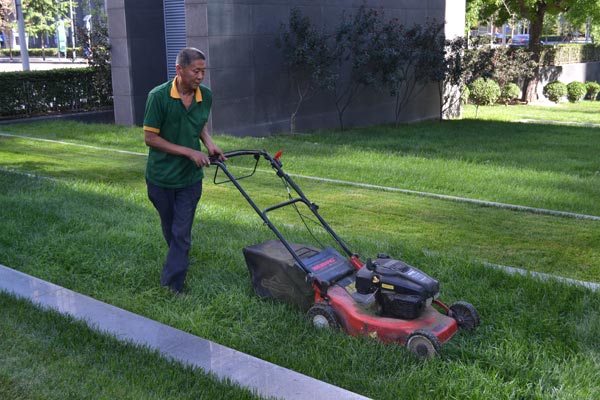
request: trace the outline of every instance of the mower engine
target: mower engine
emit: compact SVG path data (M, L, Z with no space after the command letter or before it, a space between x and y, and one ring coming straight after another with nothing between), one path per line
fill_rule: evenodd
M375 261L368 260L366 265L356 273L356 289L358 293L365 295L374 293L381 315L401 319L417 319L425 309L439 294L439 282L418 269L398 260L392 259L385 255L379 255Z

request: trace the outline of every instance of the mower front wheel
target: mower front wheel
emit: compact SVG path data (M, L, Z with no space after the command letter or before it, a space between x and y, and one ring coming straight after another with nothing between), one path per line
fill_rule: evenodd
M340 328L340 324L339 323L336 315L331 306L326 304L318 303L312 306L308 311L306 315L309 320L313 325L315 327L319 329L329 329L336 330Z
M406 346L409 350L420 357L429 359L434 357L440 353L441 349L441 345L437 337L431 332L424 330L416 330L408 338Z
M450 316L456 320L458 324L459 328L470 331L476 328L480 324L480 319L477 311L473 305L467 302L460 301L450 306Z

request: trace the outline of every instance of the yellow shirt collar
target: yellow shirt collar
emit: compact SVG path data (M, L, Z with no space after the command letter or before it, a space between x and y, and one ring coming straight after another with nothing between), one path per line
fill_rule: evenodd
M176 82L177 78L176 76L173 80L171 88L170 95L172 98L179 99L181 98L179 93L177 89ZM199 86L196 90L195 97L196 102L201 102L202 100L202 96Z

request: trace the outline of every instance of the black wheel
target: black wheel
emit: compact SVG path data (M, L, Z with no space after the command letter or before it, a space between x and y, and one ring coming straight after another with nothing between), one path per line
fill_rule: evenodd
M458 324L459 328L467 330L472 330L476 328L480 323L480 319L477 311L473 305L467 302L460 301L450 306L450 316L456 320Z
M309 320L310 320L314 327L321 329L321 328L337 330L340 326L336 315L331 306L326 304L318 303L312 306L308 311L306 315Z
M435 335L428 331L424 330L417 330L412 333L409 337L406 346L410 351L423 358L432 358L439 354L441 350L441 345L439 341Z

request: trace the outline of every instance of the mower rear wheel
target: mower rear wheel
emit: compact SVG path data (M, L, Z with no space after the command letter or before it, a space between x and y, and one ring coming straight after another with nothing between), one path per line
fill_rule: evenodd
M313 326L319 329L329 329L336 330L340 328L340 324L339 323L336 315L331 306L327 305L328 304L317 303L310 308L307 313L307 318L312 322Z
M472 330L476 328L480 323L480 319L477 311L473 305L467 302L460 301L450 306L451 315L449 315L457 321L459 328L466 330Z
M409 350L414 353L420 357L425 358L432 358L439 354L441 350L441 345L437 337L432 333L428 331L424 330L415 330L409 337L406 345Z

